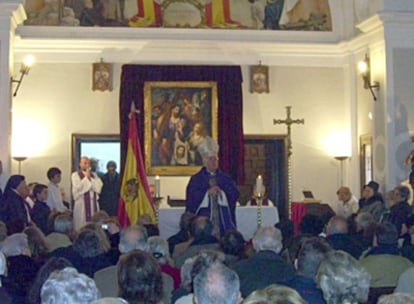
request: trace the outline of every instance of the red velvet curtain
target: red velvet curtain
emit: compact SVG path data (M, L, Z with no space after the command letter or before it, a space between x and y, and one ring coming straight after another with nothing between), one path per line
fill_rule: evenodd
M125 155L127 147L128 125L128 114L130 110L131 101L134 101L137 109L141 111L141 115L138 124L138 130L141 140L142 151L144 151L144 94L143 89L145 81L217 81L218 101L218 139L220 147L219 157L220 159L220 168L225 172L231 175L238 184L242 183L244 179L244 149L243 126L242 79L241 67L237 66L181 66L169 65L165 66L157 65L124 65L122 68L120 93L120 113L121 163L125 164Z

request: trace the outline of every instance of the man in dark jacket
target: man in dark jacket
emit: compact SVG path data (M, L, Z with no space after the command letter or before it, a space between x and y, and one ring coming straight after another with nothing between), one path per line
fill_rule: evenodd
M354 258L359 259L364 249L363 244L358 242L353 236L348 233L348 224L345 218L337 216L332 217L328 223L326 231L327 235L326 239L331 247L336 250L341 250L351 254Z
M291 280L281 283L297 290L302 297L307 303L318 304L324 304L326 303L323 297L322 292L317 286L315 278L321 261L325 260L328 252L332 250L328 244L324 239L317 237L311 237L303 241L300 247L295 263L297 270L296 275Z
M279 254L282 248L282 237L279 229L272 227L263 227L258 229L253 238L253 246L256 252L254 255L247 259L239 261L238 263L234 264L234 269L239 276L240 280L240 290L244 298L254 291L266 287L271 284L274 284L289 280L293 277L295 272L293 266L284 260Z

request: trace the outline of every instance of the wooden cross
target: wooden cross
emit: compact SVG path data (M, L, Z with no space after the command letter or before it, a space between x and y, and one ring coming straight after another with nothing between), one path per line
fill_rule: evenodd
M292 154L292 150L291 131L291 125L294 124L304 124L304 119L292 119L291 116L291 106L286 106L287 116L288 117L284 120L278 119L274 119L273 122L275 124L286 124L287 126L287 130L288 152L288 156L289 158Z

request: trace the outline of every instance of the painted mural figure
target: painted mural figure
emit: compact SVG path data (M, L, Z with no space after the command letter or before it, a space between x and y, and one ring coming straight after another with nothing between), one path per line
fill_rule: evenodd
M265 13L264 22L264 28L266 29L270 29L275 30L279 29L279 23L283 9L284 5L284 0L267 0L267 3L265 7L265 10L264 15Z
M329 4L329 0L26 0L25 7L28 18L25 23L29 25L100 26L156 27L235 29L295 30L332 31L332 22Z
M137 0L137 5L138 13L134 16L128 20L128 25L132 27L158 27L162 26L161 5L153 0Z
M230 0L212 0L211 3L207 4L205 9L206 17L206 26L214 28L241 28L245 27L238 22L232 20L231 15L231 9Z

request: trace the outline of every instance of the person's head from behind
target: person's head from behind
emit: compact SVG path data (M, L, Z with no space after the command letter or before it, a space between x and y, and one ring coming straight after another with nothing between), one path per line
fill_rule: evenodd
M263 251L272 251L278 254L283 248L282 241L282 236L280 230L271 226L266 227L262 227L257 230L253 237L253 246L256 252Z
M120 236L119 251L122 253L127 253L137 249L144 251L149 252L149 246L147 240L148 238L146 229L142 226L138 225L132 225L125 228L121 231Z
M162 294L162 279L160 267L155 259L149 253L139 250L134 250L120 257L118 268L118 278L119 296L125 299L131 304L139 303L156 304L161 300Z
M216 263L203 270L195 276L193 284L194 288L194 304L214 304L218 303L223 304L237 304L241 302L241 297L239 289L240 284L238 275L232 270L222 264Z
M44 202L47 200L48 194L48 188L46 185L42 184L36 184L33 189L33 195L35 199L35 201Z
M49 181L55 184L59 184L61 181L61 175L62 173L60 169L56 167L51 167L53 168L48 169L47 173L47 177Z
M357 231L364 230L376 223L374 218L372 214L368 212L361 212L356 216L355 220L357 227Z
M26 229L22 232L27 235L28 239L28 244L31 252L34 257L45 255L49 252L49 247L46 239L43 233L40 229L35 226L30 226L25 228Z
M105 248L98 235L95 231L86 229L80 232L80 233L74 242L73 247L74 251L76 251L81 257L86 258L95 257L105 252Z
M68 235L69 235L73 232L74 228L73 219L71 215L66 213L61 213L56 216L54 220L53 227L54 232L63 234Z
M117 166L116 162L111 160L112 161L108 161L106 165L107 172L110 174L115 174L117 167Z
M213 229L213 225L209 218L201 216L200 216L196 218L191 222L191 234L194 238L196 240L204 239L205 238L211 236Z
M93 280L84 274L78 273L76 269L69 267L64 268L64 269L53 272L42 286L41 291L41 303L44 304L70 303L83 304L88 304L99 298L99 292Z
M360 264L357 260L347 253L342 251L331 251L327 253L327 257L320 264L316 277L319 288L323 291L323 296L327 304L350 303L365 303L368 297L370 282L370 276Z
M339 201L341 201L346 202L350 200L352 196L352 194L349 188L344 186L343 186L339 188L336 193Z
M74 267L67 259L63 258L51 257L47 261L39 270L36 275L36 277L33 283L28 292L27 299L28 304L37 304L41 302L40 294L41 292L41 288L44 283L49 277L51 273L57 270L61 270L67 267Z
M191 281L193 282L195 277L201 272L210 267L214 264L218 263L219 264L223 264L225 260L225 256L223 252L212 250L204 250L200 252L195 256L192 264L193 266L190 273L191 277Z
M228 230L223 236L220 240L220 247L225 254L241 257L243 254L245 246L245 241L243 236L239 231L235 230Z
M293 289L286 286L276 285L277 284L272 284L263 289L260 289L253 292L243 301L243 304L306 304L306 301L301 297L297 291Z
M324 227L324 223L321 218L316 215L310 214L306 214L302 219L299 225L300 231L303 234L308 234L313 236L317 236L321 233L323 232Z
M391 245L397 245L398 243L398 237L399 237L397 229L392 223L388 222L384 222L376 226L374 234L374 238L373 243L374 246Z
M332 250L326 240L318 237L312 237L310 238L304 239L300 246L295 264L297 268L297 273L302 276L310 278L314 278L318 270L320 264L322 260L326 258L328 252Z
M140 216L139 217L137 220L137 225L148 225L153 223L153 221L151 215L147 213L145 213Z
M329 237L329 235L342 234L347 234L348 232L348 223L346 219L340 216L333 216L329 221L327 225L326 232Z
M104 223L104 222L110 218L110 217L106 211L102 210L95 212L91 219L93 223L100 224Z

